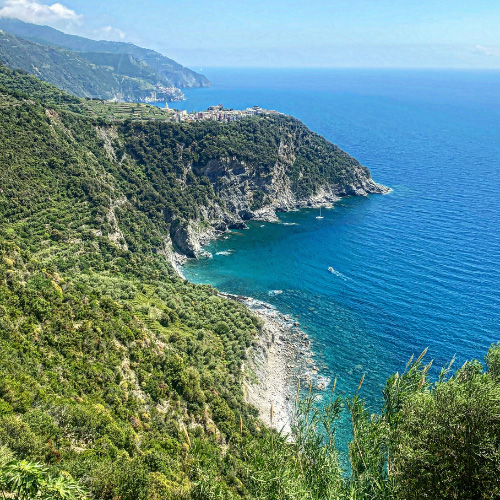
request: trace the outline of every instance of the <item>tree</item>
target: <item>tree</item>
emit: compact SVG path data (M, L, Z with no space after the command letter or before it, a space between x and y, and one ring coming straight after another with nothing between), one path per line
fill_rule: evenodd
M451 363L443 369L437 381L433 383L428 376L431 362L424 366L422 362L425 352L413 363L409 363L403 375L396 374L389 379L383 392L385 401L381 415L370 415L361 399L357 395L349 403L353 424L353 440L350 445L350 455L353 474L351 480L363 493L363 498L430 499L491 499L500 497L500 389L497 376L499 347L492 346L486 357L487 370L476 360L468 362L451 375Z

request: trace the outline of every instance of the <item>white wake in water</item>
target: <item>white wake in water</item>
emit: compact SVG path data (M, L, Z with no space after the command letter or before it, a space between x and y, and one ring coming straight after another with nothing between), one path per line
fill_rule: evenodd
M328 270L331 274L333 274L338 277L339 277L345 281L349 280L353 282L352 278L349 277L331 267L329 267Z
M221 256L228 256L235 252L231 249L228 250L216 252L216 255Z

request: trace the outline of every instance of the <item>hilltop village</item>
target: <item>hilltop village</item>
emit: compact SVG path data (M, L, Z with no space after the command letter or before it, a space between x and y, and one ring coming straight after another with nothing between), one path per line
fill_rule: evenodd
M197 121L212 120L222 122L230 122L238 120L245 117L259 115L284 115L276 110L268 110L255 106L241 110L227 109L221 104L215 106L211 106L205 111L188 113L186 110L175 110L172 118L174 122L184 122Z
M263 115L284 116L284 114L275 110L269 110L256 106L250 107L243 110L237 110L230 108L225 108L221 103L215 106L211 106L205 111L188 112L184 110L173 109L169 108L167 103L162 107L154 105L143 103L112 102L100 99L88 99L82 102L82 106L94 117L100 116L111 121L129 119L139 119L147 121L165 121L178 123L181 122L196 122L209 120L227 123L236 121L249 116Z

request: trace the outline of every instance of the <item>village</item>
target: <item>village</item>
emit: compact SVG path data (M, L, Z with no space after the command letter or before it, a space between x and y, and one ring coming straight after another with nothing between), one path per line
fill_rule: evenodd
M221 122L229 122L236 121L242 118L257 115L282 115L284 114L274 110L263 109L258 106L249 107L244 110L227 109L221 104L215 106L211 106L205 111L188 113L186 110L175 110L172 118L174 122L186 122L210 120Z
M152 91L150 95L141 100L146 103L166 102L168 101L172 102L185 100L185 96L182 91L178 88L173 86L171 87L165 87L159 84L157 84L154 91Z

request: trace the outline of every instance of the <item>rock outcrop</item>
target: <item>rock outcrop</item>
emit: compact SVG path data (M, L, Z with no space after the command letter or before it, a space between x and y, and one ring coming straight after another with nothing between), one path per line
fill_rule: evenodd
M116 158L128 184L133 175L139 175L134 182L144 187L133 195L137 208L160 223L163 236L167 229L173 248L178 254L192 258L203 255L203 245L230 229L244 228L247 220L277 221L277 213L307 207L329 206L342 197L387 193L388 189L374 182L368 169L341 149L307 128L303 123L289 115L252 117L229 123L212 122L176 123L126 121L114 131L109 130L109 138L103 137L103 128L99 129L99 135L110 159ZM160 216L157 207L164 207Z
M254 167L235 157L211 160L202 166L191 167L195 175L208 177L220 202L215 201L202 209L204 225L200 225L198 221L193 221L175 228L172 237L174 248L189 257L196 257L203 254L202 247L229 229L240 229L246 227L245 220L278 221L277 213L308 207L330 206L341 198L349 196L366 196L370 194L386 194L391 190L377 183L372 179L368 169L358 164L353 167L350 181L346 183L320 184L313 193L302 196L295 191L292 181L287 173L295 160L293 137L287 137L279 146L278 158L273 168L264 175L256 171ZM259 194L261 199L256 201Z

